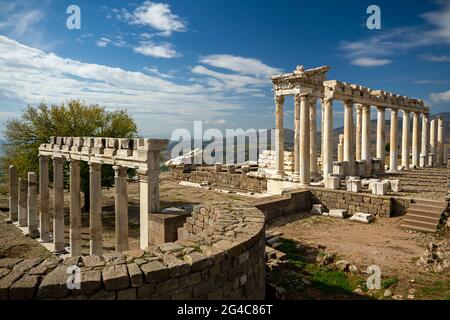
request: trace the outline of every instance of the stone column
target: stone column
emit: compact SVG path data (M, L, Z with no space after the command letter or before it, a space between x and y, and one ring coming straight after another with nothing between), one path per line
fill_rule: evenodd
M39 219L40 231L40 240L43 242L50 242L50 232L49 209L49 173L48 168L49 158L46 156L39 156L39 207L40 215Z
M420 115L418 112L414 112L413 115L413 123L412 144L412 164L414 168L415 168L419 167L420 159L420 144L419 135L420 125L419 123L420 119Z
M28 234L31 238L35 238L39 237L38 225L37 210L37 177L35 172L28 172L28 181L27 204L28 230Z
M427 114L423 114L422 123L422 133L421 154L421 159L420 166L425 168L428 164L429 143L429 115Z
M333 99L321 99L323 115L322 130L322 157L323 177L324 179L333 172Z
M436 157L437 164L442 165L444 162L444 123L443 119L440 115L437 119L437 159Z
M62 252L65 250L64 245L64 191L63 168L63 158L53 157L53 172L54 176L53 187L53 205L54 209L53 216L53 234L54 252Z
M386 125L385 120L385 108L383 107L377 107L377 147L376 145L377 156L380 160L380 171L384 173L385 167L385 156L386 152L385 147L385 129Z
M409 134L410 134L409 125L409 112L405 111L403 111L403 117L402 138L402 167L405 169L409 169L409 158L410 154L409 143L410 139Z
M298 99L294 99L294 176L296 180L299 180L300 172L300 100Z
M115 243L116 251L125 251L129 249L128 240L128 208L127 185L127 168L120 166L113 166L115 173Z
M89 162L90 170L90 182L89 180L90 188L90 250L90 254L100 256L103 254L102 241L102 223L101 216L102 212L101 177L101 164L97 163Z
M348 170L347 175L352 177L354 174L354 155L353 151L354 137L353 112L353 101L344 101L345 114L344 115L344 161L347 162L347 166Z
M295 99L300 99L300 124L301 128L300 135L300 184L303 186L309 186L310 184L310 127L310 120L309 111L310 111L307 99L309 98L304 95L300 96L296 94Z
M19 178L19 183L18 204L18 226L22 227L26 227L28 222L27 219L27 180L22 178Z
M431 165L435 165L436 164L437 152L437 123L436 119L433 119L430 123L430 153L433 154L434 154L433 159L433 161Z
M310 97L308 100L309 105L310 129L310 173L313 178L317 178L319 174L318 173L318 167L317 163L318 159L317 152L317 119L316 121L317 113L317 97Z
M391 109L390 131L390 172L397 172L398 168L398 110L396 109Z
M338 162L343 162L344 160L344 135L342 134L339 135L338 149L338 153L337 158L338 156Z
M356 160L362 160L362 155L361 157L362 149L362 106L361 104L357 104L355 105L356 111L356 132L355 136Z
M371 134L370 129L370 105L362 105L362 130L361 137L362 135L361 150L361 160L363 160L367 163L365 165L366 167L365 174L369 176L371 173L371 160L370 143L371 139L370 138Z
M9 168L9 222L13 222L18 220L18 186L17 169L14 165L10 165Z
M72 257L79 256L81 255L81 208L80 185L80 160L70 160L70 252ZM96 201L96 199L92 199L91 204Z
M276 175L281 177L284 176L284 116L283 112L284 96L277 95L275 96L276 112L276 127L275 138L276 160Z

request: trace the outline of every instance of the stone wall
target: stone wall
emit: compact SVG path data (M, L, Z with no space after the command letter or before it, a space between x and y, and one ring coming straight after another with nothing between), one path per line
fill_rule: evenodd
M382 196L370 194L353 193L351 192L339 190L329 190L320 188L310 188L311 196L311 204L323 204L328 209L347 209L352 214L358 212L369 213L375 215L388 217L405 214L408 207L412 200L408 198L395 198L388 196Z
M0 300L35 299L213 299L264 299L265 292L264 229L264 216L258 209L250 207L245 208L229 203L215 203L200 206L194 209L194 220L203 220L202 232L191 234L182 240L149 247L144 250L132 250L121 253L105 253L103 257L91 256L67 258L63 261L56 257L45 260L37 258L24 260L12 258L0 259ZM66 283L69 277L68 268L79 267L80 289L69 289Z
M259 200L257 200L252 204L264 213L266 221L268 221L277 217L289 214L296 213L307 210L311 209L310 196L310 191L296 191L280 196L276 196Z
M212 186L227 188L231 188L241 190L257 192L267 192L267 183L266 179L262 178L254 177L241 174L236 174L224 172L193 171L189 173L184 173L177 171L172 171L171 173L173 178L177 180L184 181L189 181L193 182L200 183L206 182Z

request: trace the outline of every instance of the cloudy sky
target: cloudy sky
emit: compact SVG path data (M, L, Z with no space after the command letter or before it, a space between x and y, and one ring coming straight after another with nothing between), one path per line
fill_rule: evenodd
M175 128L192 129L194 120L203 120L205 127L228 128L269 128L274 126L274 107L269 77L280 72L290 72L299 64L309 68L325 65L332 66L328 77L423 99L432 107L432 114L450 110L450 1L376 1L381 9L381 30L369 30L366 26L368 1L271 1L209 0L152 2L148 1L66 1L62 0L18 1L0 0L0 127L9 118L17 117L27 104L58 103L74 98L100 104L110 109L125 108L136 118L141 135L149 137L168 137ZM67 7L77 5L81 11L81 30L67 29ZM286 100L286 127L292 127L292 101ZM342 108L337 103L335 126L342 126Z

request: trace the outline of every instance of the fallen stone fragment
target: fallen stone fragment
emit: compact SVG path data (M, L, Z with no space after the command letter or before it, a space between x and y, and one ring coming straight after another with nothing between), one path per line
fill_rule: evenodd
M328 214L328 216L337 218L344 219L348 216L348 211L344 209L331 209Z
M372 214L357 212L349 218L349 220L359 222L366 223L370 223L374 221L374 218Z

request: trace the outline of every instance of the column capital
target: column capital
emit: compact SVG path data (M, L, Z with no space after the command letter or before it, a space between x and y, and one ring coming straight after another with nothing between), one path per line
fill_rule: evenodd
M274 96L274 100L277 106L280 105L282 105L283 104L285 99L284 95L278 95L278 94Z
M397 109L391 109L391 114L396 114L397 115L399 110Z
M410 111L406 110L401 110L405 116L409 115L410 113Z
M342 101L344 105L344 107L348 108L352 108L354 104L354 101L352 100L345 100L343 101Z
M386 108L381 106L376 106L377 111L380 112L384 112Z
M125 177L127 174L127 170L128 168L123 166L115 165L114 164L113 168L115 172L115 177Z
M59 157L53 156L51 157L53 162L56 163L61 163L65 160L64 159L63 157Z
M328 104L333 102L333 97L327 96L320 98L321 102L321 104Z
M354 105L357 112L361 112L364 105L360 103L358 103L354 104Z
M101 169L102 164L100 163L95 162L91 162L89 161L88 163L90 171L90 172L95 171L100 171Z

